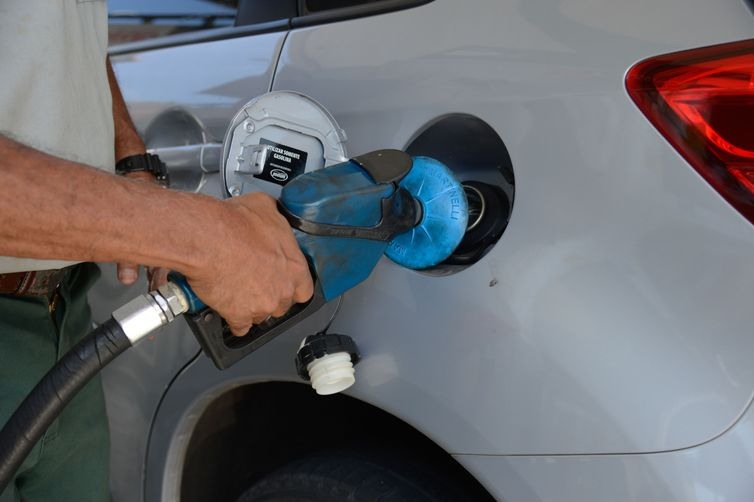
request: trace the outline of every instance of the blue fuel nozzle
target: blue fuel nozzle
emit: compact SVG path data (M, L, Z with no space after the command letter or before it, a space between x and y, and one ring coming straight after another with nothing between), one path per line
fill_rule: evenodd
M462 185L445 165L428 157L411 157L397 150L383 150L364 155L343 163L297 177L283 188L279 202L282 212L294 229L299 245L310 260L321 282L325 299L333 299L366 279L383 254L402 266L414 269L424 269L437 265L449 257L464 238L468 219L468 205ZM403 171L396 169L396 165L403 166Z
M220 317L216 315L198 298L182 275L172 272L168 277L185 295L190 307L186 318L204 350L220 370L227 368L265 343L318 310L321 306L367 279L383 254L403 267L422 269L437 265L449 257L464 237L468 216L468 206L463 187L448 168L438 161L425 157L411 157L399 150L381 150L363 155L337 165L298 176L285 185L278 202L279 208L291 225L300 248L308 259L315 283L315 295L309 302L295 306L281 318L273 318L255 327L244 337L234 337Z

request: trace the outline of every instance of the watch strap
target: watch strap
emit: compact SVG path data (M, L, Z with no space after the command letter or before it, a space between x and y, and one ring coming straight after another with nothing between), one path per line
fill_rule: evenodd
M146 153L126 157L118 161L115 166L116 173L120 175L136 172L147 172L154 175L158 183L164 186L169 186L169 178L167 168L157 155Z

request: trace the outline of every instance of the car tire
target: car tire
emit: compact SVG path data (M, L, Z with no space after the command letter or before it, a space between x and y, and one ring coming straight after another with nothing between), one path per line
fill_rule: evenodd
M237 502L336 502L340 501L357 502L439 502L462 500L452 494L453 490L446 486L442 480L411 466L386 465L384 458L378 461L344 454L329 454L310 457L290 464L262 479L241 495Z

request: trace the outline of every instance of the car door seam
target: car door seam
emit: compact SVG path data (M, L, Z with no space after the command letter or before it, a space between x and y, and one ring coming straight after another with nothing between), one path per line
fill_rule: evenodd
M281 43L280 42L280 47L276 56L275 63L271 76L268 91L269 92L273 91L275 80L282 55L285 48L290 31L289 29L285 34Z

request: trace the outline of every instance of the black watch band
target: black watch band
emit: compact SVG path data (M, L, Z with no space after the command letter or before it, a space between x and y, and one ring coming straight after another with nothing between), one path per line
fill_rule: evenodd
M167 169L165 164L161 161L157 155L147 153L147 154L132 155L124 158L117 162L115 168L117 174L122 175L134 172L147 172L153 174L160 185L169 186L169 178Z

